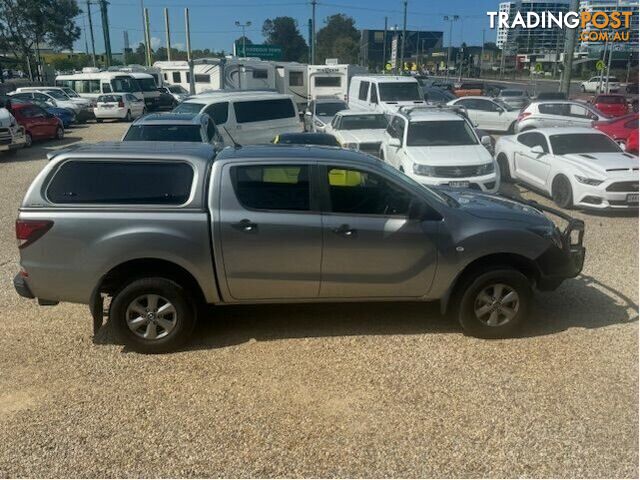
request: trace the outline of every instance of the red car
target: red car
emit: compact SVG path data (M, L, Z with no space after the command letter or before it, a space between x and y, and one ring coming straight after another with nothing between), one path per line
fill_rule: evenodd
M627 140L625 150L628 152L633 154L637 156L639 152L639 145L638 147L639 139L639 129L637 128L632 131Z
M47 112L42 108L36 105L27 103L23 104L11 103L11 112L14 116L19 124L23 126L25 130L25 147L30 147L33 140L54 139L62 139L64 136L64 128L61 120L53 115Z
M596 96L593 102L594 105L598 110L607 115L615 117L626 115L629 111L628 105L625 96L614 94L602 94Z
M632 131L638 128L638 121L639 117L638 113L632 113L627 115L604 121L600 121L594 122L593 127L610 136L615 141L619 143L624 142L625 144Z

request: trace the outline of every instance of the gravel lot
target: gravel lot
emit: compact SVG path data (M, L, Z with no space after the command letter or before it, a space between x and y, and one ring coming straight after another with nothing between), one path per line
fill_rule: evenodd
M519 339L486 341L465 337L455 323L439 316L437 306L405 303L242 307L224 309L198 327L197 339L187 351L161 356L144 356L123 350L103 328L94 344L88 307L68 304L42 308L17 296L11 282L19 264L13 224L21 197L45 161L45 153L61 146L50 141L1 160L0 205L0 322L0 477L225 477L270 476L357 477L638 477L638 215L602 215L575 213L586 220L587 261L582 277L566 282L558 291L536 296L534 321ZM127 124L84 125L68 131L65 143L119 139Z

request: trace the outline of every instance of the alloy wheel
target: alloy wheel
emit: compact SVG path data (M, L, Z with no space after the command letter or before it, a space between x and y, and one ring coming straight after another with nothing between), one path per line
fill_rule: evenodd
M474 304L474 312L478 320L484 324L491 327L495 327L504 325L514 319L518 312L520 304L520 299L518 294L514 288L502 283L496 283L483 288L476 297Z
M129 329L137 336L146 340L157 340L165 337L171 333L176 326L178 318L176 309L170 301L160 295L152 294L145 294L134 299L127 308L126 313L126 322Z

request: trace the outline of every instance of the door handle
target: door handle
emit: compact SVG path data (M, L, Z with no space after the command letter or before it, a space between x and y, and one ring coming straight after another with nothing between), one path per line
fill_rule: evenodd
M257 224L253 223L248 219L244 219L239 222L231 225L234 228L240 231L248 233L252 232L257 230Z
M343 224L338 227L332 229L333 233L349 238L353 237L357 234L357 230L355 229L351 229L349 225L347 224Z

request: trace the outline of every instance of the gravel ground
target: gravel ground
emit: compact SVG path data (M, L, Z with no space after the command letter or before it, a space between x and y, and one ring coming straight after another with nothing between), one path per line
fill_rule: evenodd
M198 327L197 338L187 351L161 356L145 356L123 350L104 328L93 343L88 308L70 303L46 308L18 297L10 283L18 267L13 224L22 195L45 161L45 153L61 145L50 142L2 159L0 203L0 315L0 477L270 477L275 476L358 477L638 477L638 215L600 215L575 213L586 220L588 256L583 275L562 285L556 292L537 295L533 322L519 339L486 341L465 337L454 323L439 316L437 306L407 303L238 307L224 309ZM66 142L118 139L127 125L121 123L82 126L69 131Z

